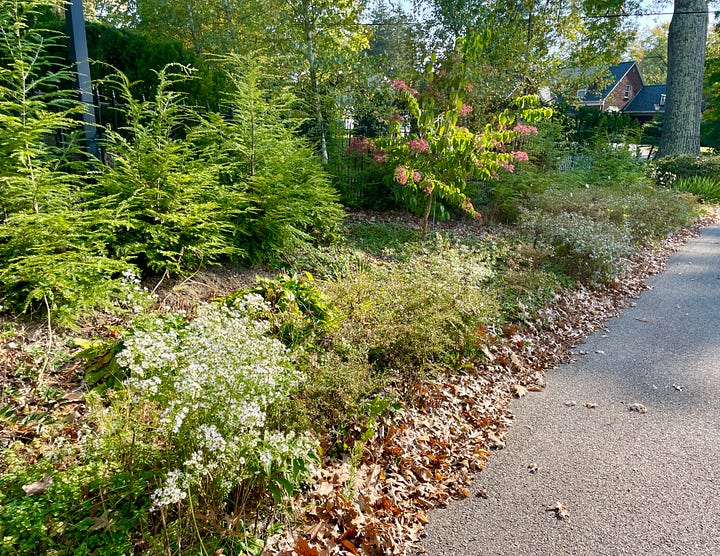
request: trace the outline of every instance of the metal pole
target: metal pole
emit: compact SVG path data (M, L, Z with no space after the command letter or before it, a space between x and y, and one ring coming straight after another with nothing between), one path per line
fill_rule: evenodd
M99 159L100 155L98 144L92 88L83 9L82 0L70 0L66 5L66 28L69 41L69 50L70 62L74 65L76 76L76 86L84 109L81 115L85 137L85 145L87 153Z

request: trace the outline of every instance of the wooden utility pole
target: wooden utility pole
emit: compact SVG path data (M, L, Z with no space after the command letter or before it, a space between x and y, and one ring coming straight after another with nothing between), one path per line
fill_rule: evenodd
M84 109L81 116L85 138L85 146L87 153L99 159L100 155L97 137L97 132L91 79L82 0L70 0L66 5L66 31L69 38L69 51L70 61L74 68L76 77L75 84L79 93L79 97Z

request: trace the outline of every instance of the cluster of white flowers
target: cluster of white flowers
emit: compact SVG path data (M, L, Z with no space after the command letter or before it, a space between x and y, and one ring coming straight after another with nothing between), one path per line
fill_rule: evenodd
M198 317L189 322L170 318L147 324L125 341L124 349L118 354L118 363L130 372L125 385L139 402L154 402L162 411L160 422L166 435L178 448L180 470L176 469L168 473L165 484L153 494L153 508L175 503L185 498L188 487L195 488L208 483L199 479L209 476L226 492L246 476L245 468L252 463L266 470L276 468L289 458L304 457L317 451L317 445L302 436L265 433L267 410L287 397L300 381L301 375L291 364L290 354L282 343L266 336L269 323L252 318L268 312L269 307L260 295L250 294L240 299L231 307L220 305L205 305L198 308Z
M118 300L121 306L126 308L137 314L142 312L143 308L147 306L155 300L154 296L146 288L142 286L140 278L136 275L134 271L130 269L125 269L120 278L120 284L122 288L122 297Z
M151 497L151 510L156 510L160 507L175 504L184 500L187 496L188 482L184 473L177 470L172 470L166 476L164 486L155 490Z
M553 215L537 211L523 211L520 218L521 228L538 242L553 249L557 261L571 267L582 277L593 279L608 279L614 277L622 268L625 260L632 251L631 235L626 225L615 225L595 221L588 217L579 214L569 213Z

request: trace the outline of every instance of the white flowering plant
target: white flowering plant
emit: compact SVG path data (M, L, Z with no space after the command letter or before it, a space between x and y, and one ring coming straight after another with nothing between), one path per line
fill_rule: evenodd
M164 451L164 468L162 483L152 494L151 510L165 512L168 506L178 509L178 517L198 503L220 515L233 512L244 529L242 516L257 509L267 493L277 504L308 480L318 456L319 447L312 438L278 421L279 410L302 380L301 373L293 366L290 352L279 340L267 337L269 322L257 319L271 309L260 295L251 293L237 299L231 304L203 305L198 308L196 319L188 320L180 313L146 322L124 341L124 348L117 356L117 362L129 373L125 385L130 403L144 408L153 407L158 414L157 434Z
M550 214L543 211L522 209L519 220L520 229L534 244L551 249L550 262L570 277L587 283L606 282L612 280L620 273L633 249L631 235L626 225L615 225L609 222L598 221L578 213Z
M253 309L257 317L268 322L270 335L280 340L287 346L291 348L310 347L318 334L324 334L336 325L336 315L325 298L315 285L313 277L308 271L301 274L281 274L275 278L257 277L255 285L246 290L241 290L227 297L224 302L233 305L239 297L246 300L242 302L247 305L249 299L255 299Z

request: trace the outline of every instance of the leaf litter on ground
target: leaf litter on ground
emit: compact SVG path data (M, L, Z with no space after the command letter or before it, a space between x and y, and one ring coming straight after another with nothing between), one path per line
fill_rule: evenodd
M416 548L431 510L469 494L469 486L495 449L502 447L513 418L509 405L513 397L540 391L545 387L545 371L570 360L571 351L608 318L619 315L646 287L644 278L662 271L669 255L713 220L708 218L666 240L659 248L632 257L630 271L610 284L595 288L581 286L559 297L554 305L541 311L535 320L527 323L523 329L483 349L486 361L468 374L442 376L421 386L415 403L404 412L386 417L365 447L359 465L351 466L349 462L326 459L316 473L313 489L294 501L295 524L269 539L264 554L320 556L342 554L401 556ZM63 425L59 433L73 439L86 411L80 394L84 386L77 364L71 361L43 377L44 384L61 392L54 400L43 399L36 385L11 370L33 364L28 354L33 349L49 353L63 348L56 338L41 328L29 331L20 326L14 336L0 340L0 381L3 393L0 401L16 419L5 420L0 431L0 448L18 440L28 443L37 436L37 424L21 417L30 415ZM26 486L30 495L50 486L45 479ZM560 502L553 510L562 519L567 510ZM102 322L93 331L108 330ZM187 300L179 299L167 302L185 304ZM34 457L42 457L42 449Z
M301 539L321 555L348 554L342 540L351 540L359 555L402 555L422 550L419 541L430 510L469 495L468 487L496 448L502 447L513 419L509 406L512 399L543 388L545 384L545 371L569 360L572 350L591 333L602 328L604 321L621 313L646 288L645 278L663 271L669 255L711 222L707 219L665 240L659 248L633 256L629 271L609 285L593 288L581 286L561 297L556 304L544 310L521 331L486 348L485 363L478 365L474 373L444 376L423 385L414 405L378 428L385 436L376 435L366 445L360 465L351 471L346 463L327 460L317 476L320 482L334 476L335 490L326 497L313 490L310 497L296 502L297 516L306 524L303 528L286 530L269 541L263 556L304 554L296 549ZM569 519L569 510L560 501L546 507L560 520ZM351 485L342 477L355 476ZM537 466L527 466L532 474ZM597 406L587 402L589 409Z

